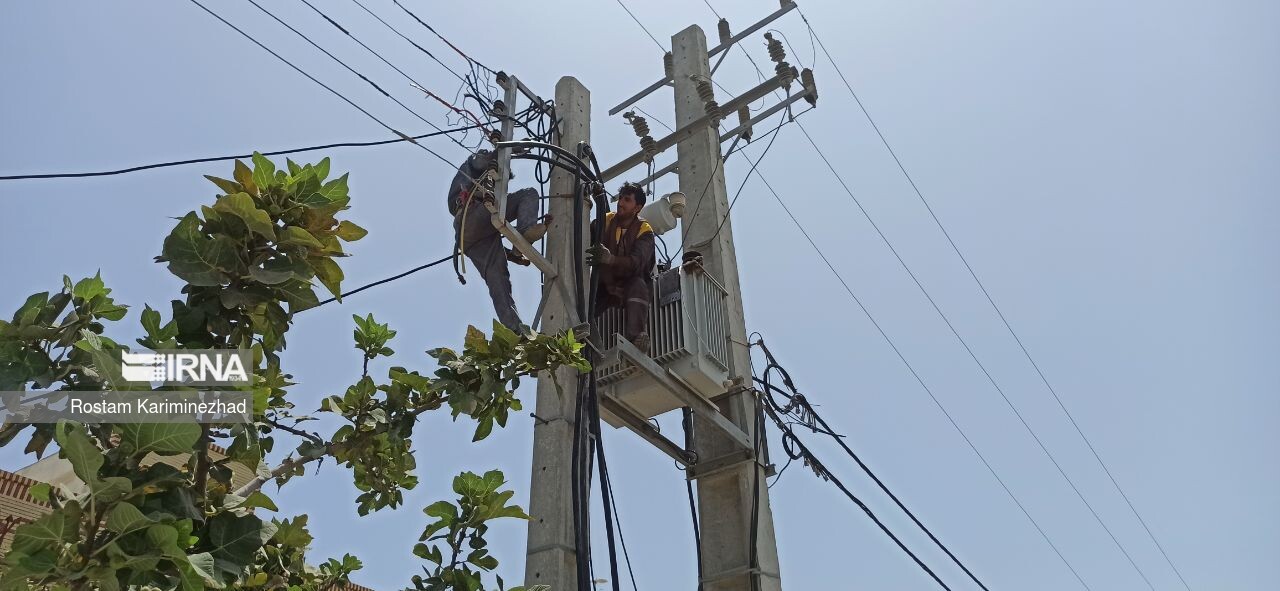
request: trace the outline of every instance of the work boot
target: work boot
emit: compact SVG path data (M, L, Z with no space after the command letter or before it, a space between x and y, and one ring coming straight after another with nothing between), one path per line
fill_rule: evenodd
M537 223L523 231L522 236L531 244L533 244L544 237L547 231L547 226L543 223Z
M636 336L633 342L636 348L646 355L649 355L651 342L650 335L646 332L642 332Z
M513 249L507 249L506 254L507 260L512 263L523 266L530 266L531 261L518 251Z

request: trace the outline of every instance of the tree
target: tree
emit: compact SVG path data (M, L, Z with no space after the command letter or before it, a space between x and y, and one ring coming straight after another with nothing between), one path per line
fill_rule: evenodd
M567 365L589 370L573 335L516 334L495 321L491 336L469 326L461 351L444 348L428 351L437 368L428 375L396 365L380 380L369 374L369 361L396 354L388 345L396 333L370 316L355 316L354 343L363 356L363 374L341 394L327 397L317 412L340 417L344 425L326 437L301 427L314 417L297 414L289 396L292 376L282 369L280 355L297 314L319 304L313 280L341 299L343 243L362 239L367 231L338 215L349 207L347 174L329 181L329 159L302 167L289 160L284 171L257 153L252 168L236 160L232 180L207 176L222 192L213 203L183 216L165 239L159 261L186 283L166 320L159 311L145 306L140 319L146 335L137 344L149 349L246 349L253 352L253 421L249 424L9 424L0 428L0 446L27 434L25 452L41 455L52 441L88 489L78 496L39 485L32 493L54 507L50 514L17 528L0 577L0 589L322 589L345 580L361 563L350 555L307 566L308 516L264 518L263 512L279 512L261 485L273 481L281 486L304 473L306 465L328 457L348 468L360 493L356 510L362 515L403 503L403 491L417 485L412 438L423 414L448 408L451 417L476 421L473 441L484 439L522 406L515 393L522 378ZM127 390L115 354L127 348L106 336L108 324L125 318L129 307L115 302L100 275L74 282L65 277L60 291L32 294L8 322L0 321L0 391L52 390L49 404L69 390ZM426 561L425 574L411 581L416 590L477 590L483 587L482 576L499 564L486 548L487 521L528 516L512 504L500 471L481 474L464 472L452 480L457 500L436 502L423 510L431 520L412 552ZM257 473L249 484L233 490L227 462L210 460L209 445L214 438L229 439L228 460L240 463ZM152 455L191 454L184 469L143 461ZM294 447L287 459L270 469L265 457L280 442Z

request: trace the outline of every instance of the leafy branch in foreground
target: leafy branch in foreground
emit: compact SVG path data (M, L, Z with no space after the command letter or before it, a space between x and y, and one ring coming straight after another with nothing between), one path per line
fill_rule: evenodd
M29 433L24 451L41 456L53 442L80 482L75 487L34 486L31 494L51 504L51 513L14 529L12 547L0 569L0 590L211 589L317 591L346 581L361 562L350 555L308 566L305 551L312 542L307 516L267 517L280 510L261 487L272 480L282 487L311 463L328 457L351 470L359 514L403 504L403 491L418 484L412 436L419 420L447 405L454 420L465 416L477 421L473 440L482 440L521 408L516 392L522 378L565 366L588 368L572 335L516 334L495 323L492 337L469 327L460 352L445 348L428 351L436 367L425 374L394 365L380 381L369 375L370 362L396 354L388 345L396 333L370 316L356 317L355 342L362 354L361 377L341 394L325 398L318 412L339 416L344 424L329 436L305 429L310 416L294 414L293 377L283 369L280 356L295 314L317 304L313 280L337 296L341 292L343 245L367 234L362 228L338 216L350 204L346 175L328 181L329 159L303 166L288 161L285 170L255 153L252 168L237 160L231 180L208 177L222 191L210 205L182 216L165 240L159 261L186 283L167 318L147 305L139 317L146 336L136 341L144 349L244 349L252 352L253 421L246 424L142 424L108 423L7 424L0 428L0 446ZM0 391L50 390L47 405L69 391L123 390L147 386L123 381L117 355L128 348L107 337L109 323L123 319L129 308L114 301L100 276L30 296L8 322L0 322ZM507 504L512 492L499 492L501 473L466 473L454 479L459 498L446 529L459 543L445 542L451 558L432 562L433 589L480 590L480 573L496 567L496 559L481 551L488 519L524 516L523 511ZM273 469L266 460L279 440L294 451ZM227 458L215 459L209 449L212 440L227 440ZM248 483L233 482L233 463L254 473ZM427 513L439 523L445 511L438 502ZM176 456L178 468L156 460Z

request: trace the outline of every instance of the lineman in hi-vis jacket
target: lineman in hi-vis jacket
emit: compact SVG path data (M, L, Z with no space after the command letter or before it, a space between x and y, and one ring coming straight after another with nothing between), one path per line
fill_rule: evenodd
M462 164L454 178L448 194L448 207L450 214L454 216L455 243L472 263L486 284L499 321L512 331L520 332L521 322L513 299L508 262L509 253L503 244L501 235L491 220L491 213L484 205L483 201L491 201L495 198L483 185L484 176L496 170L497 163L494 154L487 150L479 150ZM515 221L515 227L530 243L534 243L546 233L546 225L538 221L538 203L540 196L535 188L525 188L507 195L505 221Z
M618 191L617 212L607 212L603 229L594 221L592 225L592 247L586 251L586 264L598 268L600 279L596 309L597 313L615 307L623 309L625 316L624 337L647 354L650 343L650 336L647 331L652 295L653 272L655 261L655 236L648 222L638 216L646 201L646 194L642 186L626 183Z

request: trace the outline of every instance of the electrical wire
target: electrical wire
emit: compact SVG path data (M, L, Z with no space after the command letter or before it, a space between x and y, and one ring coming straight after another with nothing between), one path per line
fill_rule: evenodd
M949 318L942 310L884 233L870 216L868 212L848 186L830 161L803 126L798 125L812 146L894 256L984 375L1046 456L1128 561L1150 588L1154 591L1154 587L1143 571L1136 563L1128 551L1102 519L1058 461L981 361L966 340L962 337Z
M459 74L429 51L414 41L371 10L358 0L351 0L358 6L371 16L377 20L394 33L409 43L421 52L426 55L461 81L466 82L463 76Z
M761 154L752 165L743 179L719 224L715 232L706 242L709 243L717 238L722 229L729 219L730 213L741 195L744 188L751 174L765 157L778 136L776 132L780 130L787 121L784 117L770 134L772 136Z
M491 74L496 74L495 71L469 56L448 40L432 27L400 3L399 0L393 0L393 3L419 23L421 25L426 28L467 61L468 63L476 65L487 71Z
M382 88L365 75L356 70L308 37L308 36L284 21L263 7L255 0L245 0L265 14L304 40L309 44L352 73L366 82L381 94L394 102L410 114L437 130L441 129L438 125L424 117ZM450 139L473 155L475 151L470 149L455 138L450 137ZM423 146L427 150L445 162L452 165L451 161Z
M985 591L989 591L985 584L944 544L916 516L887 486L855 452L844 442L844 438L834 433L831 427L821 416L805 396L797 391L788 373L778 363L761 338L756 344L765 354L769 364L763 372L764 378L753 377L754 381L762 385L765 389L766 400L778 410L772 399L772 393L778 393L788 399L788 406L797 405L807 420L800 423L818 433L823 433L831 437L859 467L911 520L917 527L979 586ZM772 384L768 378L770 371L775 369L780 372L786 385L791 392L784 392ZM793 458L789 457L788 466Z
M442 104L447 108L469 117L474 124L483 126L483 122L476 115L445 100L429 90L401 69L388 60L378 52L370 47L312 4L309 0L299 0L331 24L385 64L390 67L410 82L412 86L422 91Z
M32 174L0 176L0 181L7 180L38 179L78 178L118 175L154 169L202 163L251 158L252 154L207 157L142 165L117 170L89 172ZM480 127L475 125L454 128L418 135L385 140L361 142L345 142L264 152L259 153L265 156L273 156L336 148L378 146L433 137L441 135L463 132Z
M342 293L340 297L344 298L377 286L388 283L418 272L444 263L452 260L453 256L452 254L448 256L419 266L399 274L367 284L349 291ZM331 297L321 301L314 306L300 310L300 312L310 310L340 299L339 297Z
M189 0L194 4L281 61L320 86L337 96L357 110L383 127L421 148L452 167L453 163L425 145L420 143L394 128L329 86L303 70L225 19L201 3L197 0ZM439 131L439 127L427 122L434 128Z
M756 175L763 183L788 216L801 232L819 257L840 283L853 302L857 305L926 393L992 475L997 482L1060 559L1085 589L1091 590L1074 566L1069 562L1043 529L999 475L962 428L925 382L891 338L858 297L854 293L846 281L836 269L808 232L789 209L776 191L760 172L756 170Z
M621 0L615 0L618 4L631 18L636 24L640 26L649 37L662 52L666 52L667 48L660 42L657 39L648 29L631 11Z
M798 459L803 458L808 465L822 478L831 482L868 516L879 529L887 536L942 588L950 591L950 587L927 565L910 549L871 511L869 507L835 476L795 435L791 427L779 418L773 409L765 405L764 410L783 433L789 436L788 440L792 442L793 448L799 450L799 455L793 456ZM788 455L792 457L793 451L788 448Z
M977 284L1007 330L1014 339L1058 405L1124 500L1171 568L1185 587L1190 590L1189 585L1133 503L1078 423L1012 326L941 221L869 112L803 12L798 11L811 35L834 68L845 86L899 169L971 276Z

